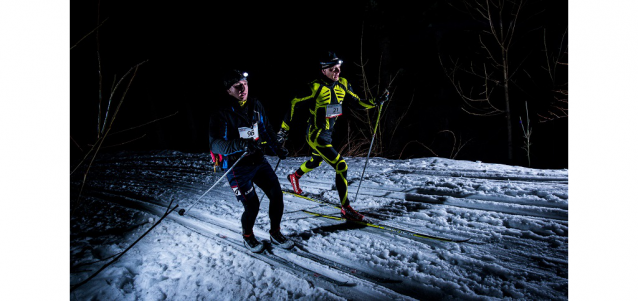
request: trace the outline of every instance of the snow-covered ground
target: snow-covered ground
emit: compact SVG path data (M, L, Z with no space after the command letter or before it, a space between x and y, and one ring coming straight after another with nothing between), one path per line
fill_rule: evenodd
M337 216L336 208L284 194L285 210L281 231L296 242L297 248L292 252L272 249L274 255L256 256L234 243L240 240L240 216L243 209L225 180L202 197L222 173L213 173L209 155L165 151L148 153L124 153L105 155L94 163L84 188L84 209L73 213L71 221L71 286L80 283L128 247L160 219L171 201L185 209L201 198L184 217L173 212L119 259L88 282L71 293L71 300L148 300L343 299L372 300L395 299L459 299L478 300L508 298L534 300L565 300L568 290L568 170L542 170L495 164L434 158L398 160L371 157L354 207L381 224L435 236L472 240L459 243L426 239L368 227L361 228L342 221L313 216L301 210L307 210ZM304 176L301 183L304 192L317 199L337 202L337 191L333 189L334 171L327 164ZM350 195L354 200L366 158L347 158L349 167ZM255 229L257 237L266 241L269 228L268 199L264 196ZM282 160L276 172L284 189L290 188L284 176L295 170L307 157ZM72 178L72 196L80 186L80 179ZM276 158L269 157L272 166L276 166Z

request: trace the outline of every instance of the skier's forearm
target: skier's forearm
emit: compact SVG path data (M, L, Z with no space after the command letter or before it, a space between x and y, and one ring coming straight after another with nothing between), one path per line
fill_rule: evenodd
M210 144L210 148L213 153L225 155L231 154L243 151L243 148L241 144L241 139L223 140L225 139L211 139Z

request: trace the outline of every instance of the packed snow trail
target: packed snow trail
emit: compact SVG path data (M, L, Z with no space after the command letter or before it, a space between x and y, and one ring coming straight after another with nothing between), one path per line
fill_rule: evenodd
M433 158L402 160L371 158L354 208L388 225L434 235L471 238L469 242L459 244L407 237L376 229L354 228L344 223L311 216L302 211L307 210L337 216L338 209L290 196L283 198L286 206L281 231L298 244L300 252L315 255L314 260L292 253L288 259L317 272L355 283L353 287L339 286L304 272L271 265L221 241L219 235L239 240L241 208L227 182L221 183L195 204L190 212L197 220L173 214L116 263L74 293L77 298L126 299L154 298L187 299L283 298L360 299L441 299L456 298L467 299L512 298L558 300L567 300L568 199L567 170L540 170L503 165ZM150 225L148 219L158 219L172 198L184 208L199 198L222 173L213 173L209 155L165 151L146 153L123 153L101 156L93 165L85 186L83 201L92 204L72 218L71 261L72 268L71 284L80 282L99 266L100 262L122 250ZM303 176L300 183L304 191L327 200L339 200L334 188L334 171L327 165ZM290 158L281 162L277 172L283 189L291 189L285 175L295 170L306 158ZM268 239L268 198L263 198L255 229L258 238ZM347 158L350 180L357 185L365 158ZM72 192L80 186L79 180L72 178ZM348 267L368 277L345 273ZM214 233L215 225L225 227L222 234ZM270 158L273 168L277 158Z

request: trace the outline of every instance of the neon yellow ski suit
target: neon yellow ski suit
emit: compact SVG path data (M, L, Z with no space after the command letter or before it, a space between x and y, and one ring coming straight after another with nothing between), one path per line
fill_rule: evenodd
M309 94L294 98L291 102L291 109L284 119L281 128L287 132L290 128L291 121L304 110L309 110L310 116L306 133L306 141L312 149L312 155L310 159L302 164L297 173L300 176L318 167L325 160L336 170L335 184L338 190L341 204L345 206L349 205L347 175L347 165L344 159L332 146L332 134L335 123L342 110L341 104L345 104L354 109L370 109L375 107L375 99L364 100L354 93L351 86L345 78L341 77L338 81L331 81L327 79L317 79L309 83Z

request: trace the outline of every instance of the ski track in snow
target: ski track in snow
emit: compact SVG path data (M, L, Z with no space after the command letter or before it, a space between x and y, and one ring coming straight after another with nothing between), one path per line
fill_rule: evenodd
M285 260L302 267L297 269L268 261L224 240L240 240L240 217L243 209L225 180L207 194L183 217L174 212L127 253L89 282L72 293L72 298L110 300L153 300L324 299L328 300L441 299L489 300L507 298L522 299L567 300L568 203L567 170L540 170L503 165L435 158L400 160L370 158L363 181L360 174L366 158L347 158L350 184L349 195L352 201L361 182L358 198L353 207L386 225L441 237L472 238L468 243L453 243L424 239L371 228L356 228L339 221L311 216L300 210L308 210L337 216L338 209L284 194L285 210L281 228L302 250L320 258L322 263L290 252L281 253ZM142 235L165 211L171 200L182 208L189 208L223 173L213 173L209 155L164 151L160 152L104 155L93 164L83 191L84 201L91 204L72 216L71 253L71 285L81 282ZM302 189L310 196L337 204L339 196L334 188L334 171L326 164L301 178ZM268 199L264 196L254 231L259 239L267 240L269 227ZM277 173L284 189L291 189L285 177L308 158L299 157L281 161ZM318 277L308 270L357 285L340 286ZM81 181L72 179L72 196L80 189ZM401 282L381 282L377 279L401 280ZM268 157L274 169L276 158Z

